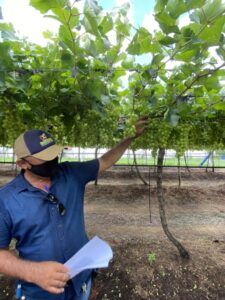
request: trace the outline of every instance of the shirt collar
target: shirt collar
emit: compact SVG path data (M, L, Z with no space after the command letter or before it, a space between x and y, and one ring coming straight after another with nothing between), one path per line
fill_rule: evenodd
M22 170L18 176L17 174L16 183L16 191L19 193L25 190L34 190L35 188L25 179Z
M19 193L25 190L35 191L40 190L30 184L25 178L22 170L21 170L20 174L17 175L16 180L16 189L17 193ZM56 173L52 180L52 183L51 187L55 184L58 178L62 175L61 172L58 172L56 176Z

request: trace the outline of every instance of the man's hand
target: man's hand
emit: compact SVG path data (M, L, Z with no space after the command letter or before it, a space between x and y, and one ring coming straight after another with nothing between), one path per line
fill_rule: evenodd
M149 121L147 116L143 116L145 117L141 117L137 122L135 125L136 133L135 137L139 137L144 131L146 129L149 122Z
M50 293L57 294L63 293L66 282L70 279L69 275L69 271L63 264L56 262L50 261L45 262L35 263L34 263L32 267L30 281Z
M148 117L144 116L146 117L141 117L137 122L135 126L135 132L131 134L134 135L129 137L128 137L122 141L112 149L107 152L101 157L99 159L99 172L105 171L118 161L127 148L129 147L133 139L141 135L147 127L148 123L149 123L148 118Z

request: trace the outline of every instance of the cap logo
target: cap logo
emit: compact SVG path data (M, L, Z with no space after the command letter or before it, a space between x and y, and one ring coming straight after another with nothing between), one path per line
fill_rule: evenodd
M45 133L42 133L40 136L40 140L41 140L40 144L41 146L45 146L48 145L48 144L53 142L53 139L50 137L48 138Z

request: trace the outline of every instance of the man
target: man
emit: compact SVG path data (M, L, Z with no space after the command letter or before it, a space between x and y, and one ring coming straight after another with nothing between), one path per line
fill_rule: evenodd
M122 155L130 144L133 138L127 138L100 158L86 162L70 162L58 163L58 156L63 148L56 145L52 137L47 133L41 130L29 130L19 136L15 142L14 150L17 157L17 163L22 172L13 180L0 189L0 273L20 279L17 284L21 289L21 294L28 300L40 299L75 300L85 300L89 298L91 287L91 270L84 271L70 280L69 271L63 264L83 246L89 240L85 231L83 209L83 201L85 186L88 182L96 179L98 173L110 168ZM136 126L136 137L141 135L147 123L146 119L141 119ZM16 246L19 256L9 250L9 245L12 238L17 240Z

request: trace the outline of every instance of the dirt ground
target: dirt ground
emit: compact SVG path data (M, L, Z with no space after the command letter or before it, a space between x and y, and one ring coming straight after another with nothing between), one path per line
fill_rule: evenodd
M143 185L135 172L129 168L118 168L105 172L99 179L98 185L91 184L87 185L85 200L85 211L86 229L90 238L97 235L108 242L113 249L114 257L108 268L100 270L93 286L91 300L121 300L172 299L186 300L216 299L221 300L225 299L225 236L224 232L225 222L225 174L224 170L218 170L214 173L201 170L182 170L181 175L182 181L179 189L176 169L165 170L164 179L164 191L166 202L168 225L173 234L189 252L190 256L189 262L181 259L176 249L167 239L161 227L156 196L156 188L153 170L141 169L141 174L148 183L150 177L150 187ZM0 300L12 299L13 291L13 281L5 277L0 277ZM11 179L10 174L6 173L0 177L0 185Z

